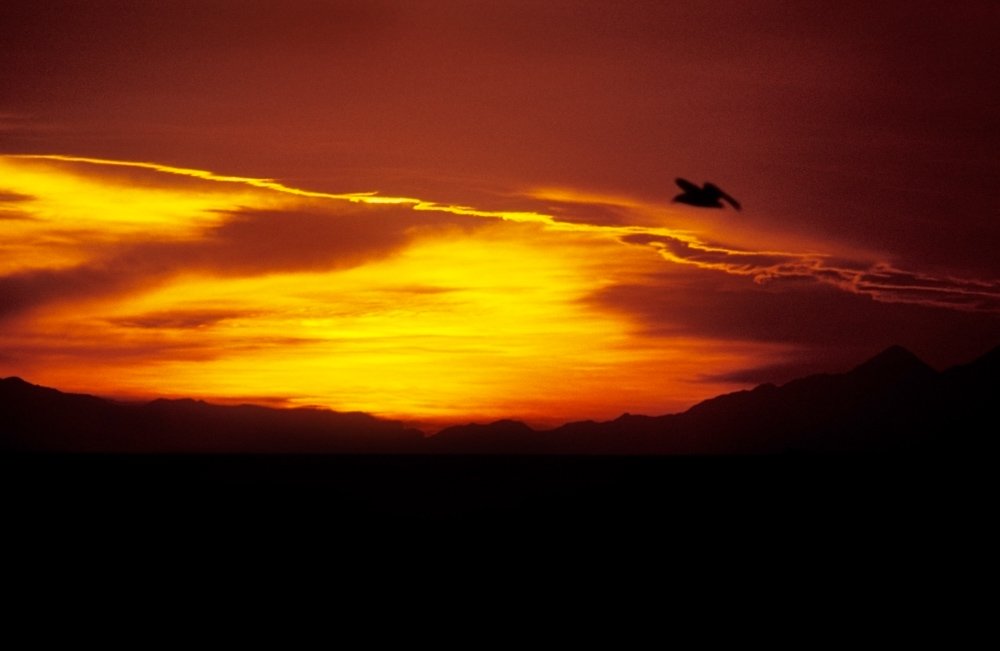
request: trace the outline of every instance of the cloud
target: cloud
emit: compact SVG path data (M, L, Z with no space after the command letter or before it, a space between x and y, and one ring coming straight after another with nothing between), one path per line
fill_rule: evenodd
M810 350L808 357L786 362L753 367L715 374L704 374L699 379L706 382L714 382L733 383L745 385L758 385L768 383L780 385L789 381L811 375L841 370L848 370L843 365L844 359L825 359L816 354L822 351Z
M863 293L845 292L829 283L817 282L808 277L786 278L779 283L747 284L742 277L675 268L633 282L608 285L587 298L602 307L629 315L641 336L669 338L685 336L789 344L791 356L776 363L796 365L820 360L830 369L841 363L854 363L892 344L902 344L938 363L951 363L970 358L995 345L1000 327L1000 314L937 308L924 302L897 302L875 301ZM788 379L779 368L764 368L753 380L772 381Z
M34 198L30 195L12 191L0 189L0 203L12 203L30 200Z
M149 312L134 316L112 319L108 320L111 324L132 328L160 330L161 329L178 329L183 330L196 329L216 325L224 321L239 319L252 318L260 314L252 311L240 310L208 309L199 310L189 309Z
M387 254L405 245L416 223L397 209L374 209L368 206L352 206L343 211L283 211L249 210L228 213L221 224L207 232L202 240L195 246L173 243L162 245L154 243L140 246L140 254L151 254L166 261L178 260L181 265L223 275L315 270L349 267Z
M13 329L6 343L6 357L0 356L0 363L17 363L27 369L65 366L68 361L83 368L119 369L137 364L154 366L161 363L174 364L187 362L204 363L241 355L252 355L278 349L285 354L294 348L305 349L323 341L314 337L255 332L242 335L213 331L213 325L244 316L232 311L228 316L201 314L201 326L196 311L178 310L172 314L164 311L130 318L112 319L88 318L74 320L72 328L42 325L29 329Z
M301 210L266 210L250 209L220 212L223 220L194 239L161 241L153 240L101 243L80 242L92 256L88 262L65 269L29 270L0 277L0 319L38 306L64 301L84 300L121 294L158 285L178 275L191 273L227 277L252 276L272 273L325 271L349 268L391 255L418 237L445 229L474 227L476 222L454 215L429 211L415 212L405 207L349 204L335 204L327 209L309 205Z
M0 203L0 220L13 221L36 221L38 219L21 211L15 210L9 210L2 207Z
M101 174L149 177L159 183L207 183L216 187L237 185L297 197L308 209L284 211L252 209L223 212L228 218L207 234L201 247L180 246L176 242L152 243L132 248L132 258L186 265L190 270L223 274L346 267L368 259L373 250L392 251L408 239L410 232L372 208L394 209L411 218L413 227L419 225L418 214L425 220L472 228L477 218L536 223L550 229L604 236L616 233L622 243L652 247L667 261L751 278L758 284L810 279L883 302L911 303L965 311L1000 312L1000 281L938 276L898 268L885 261L861 261L818 253L757 251L705 240L690 233L653 225L649 218L660 214L645 203L625 197L558 189L535 189L521 196L548 202L552 214L529 211L487 211L400 197L382 197L367 193L340 195L294 188L270 179L221 175L208 171L146 163L63 156L14 156L9 159L53 165L86 165L102 169ZM336 233L331 232L325 219L334 205L337 214Z
M8 190L0 189L0 220L16 221L34 221L36 218L19 208L18 204L32 200L34 197L30 195Z
M1000 281L961 278L900 269L887 262L867 263L813 253L759 252L736 249L717 244L644 233L621 236L624 243L655 248L668 261L738 276L749 276L759 285L805 280L812 280L833 286L850 293L865 295L877 301L889 303L906 303L964 311L1000 313Z
M30 128L32 120L31 116L22 113L0 112L0 133L5 132L10 132L21 131Z
M154 364L161 360L203 362L218 358L223 353L209 342L197 339L172 337L152 330L139 337L121 337L109 336L106 328L102 330L83 324L71 332L63 332L58 335L18 332L8 345L19 363L24 365L26 372L33 368L61 367L71 360L72 365L108 369L120 364Z
M80 300L118 293L141 284L138 278L123 275L112 269L90 266L81 266L60 270L32 270L7 275L0 278L0 319L12 316L41 305L68 299Z

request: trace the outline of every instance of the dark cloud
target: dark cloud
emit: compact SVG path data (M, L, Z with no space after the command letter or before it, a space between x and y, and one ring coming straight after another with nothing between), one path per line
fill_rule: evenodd
M138 253L179 261L194 268L223 275L323 270L349 267L388 255L402 247L421 233L443 226L473 228L477 225L465 217L430 211L413 211L406 207L382 207L366 205L353 205L335 212L322 210L288 211L244 210L225 214L227 219L217 227L209 231L197 246L146 244Z
M930 274L904 271L885 264L879 264L855 276L852 280L860 293L868 293L880 300L900 302L916 302L939 306L980 311L1000 312L1000 281L989 281L959 278L951 276L938 277Z
M675 238L644 234L633 234L621 237L625 243L649 245L659 249L667 258L704 267L717 268L732 273L751 275L763 273L770 269L778 268L801 259L792 256L739 250L705 243L694 243Z
M120 273L113 269L94 266L79 266L68 269L26 271L0 277L0 319L10 317L37 306L69 299L74 300L88 299L104 295L112 295L150 282L154 279L147 277L141 279Z
M90 324L82 324L75 330L57 338L53 337L35 338L28 332L12 338L8 343L12 356L5 360L0 357L0 362L8 361L40 368L63 365L67 363L104 365L120 363L128 364L147 363L158 360L206 362L235 354L312 345L322 340L309 337L249 335L243 338L235 337L228 333L223 346L216 337L200 335L195 327L178 336L175 332L165 332L154 327L138 327L127 336L109 336L106 329L93 329ZM119 327L128 324L116 323Z
M227 320L257 316L256 312L232 310L175 310L154 312L112 320L113 324L132 328L149 329L196 329L214 325Z
M456 291L456 288L448 287L408 284L410 285L402 285L394 287L382 288L380 291L384 293L391 293L403 295L433 295L444 294Z
M353 206L349 211L334 213L246 210L228 213L222 223L206 232L198 242L150 242L128 247L115 255L114 264L138 269L162 266L227 276L288 271L311 271L350 267L388 254L404 245L409 239L410 224L400 210L382 210Z
M12 203L26 201L34 199L33 196L20 193L8 190L0 189L0 203Z
M281 272L320 271L348 268L390 255L417 237L443 227L471 229L488 222L432 211L417 211L395 206L348 205L338 212L317 209L301 212L292 211L244 210L225 213L225 221L191 241L149 241L89 246L88 251L94 256L91 262L70 269L25 271L0 278L0 317L9 317L32 307L59 301L88 299L113 295L159 284L181 273L197 273L220 276L256 275Z
M634 213L626 208L603 204L596 204L561 202L550 202L542 203L536 210L550 215L557 221L572 223L590 224L602 226L619 226L632 225L636 222Z
M415 196L436 196L447 178L489 179L504 188L555 185L612 191L668 201L676 173L746 189L747 207L755 222L819 239L835 238L890 252L909 268L926 261L988 277L997 275L998 123L996 75L998 16L994 0L965 0L960 3L846 1L815 6L775 0L756 2L531 2L469 3L450 0L427 2L74 3L9 0L0 4L0 125L33 116L65 127L42 138L19 137L7 149L87 153L120 159L165 161L238 173L314 179L337 190L410 188Z
M34 199L33 196L8 190L0 189L0 220L17 220L22 221L35 220L36 218L19 208L18 204Z
M30 115L6 112L0 112L0 132L10 136L14 133L28 131L32 129L36 126Z
M793 364L816 359L854 363L892 344L902 344L922 355L931 363L945 365L969 359L996 345L1000 339L1000 315L942 309L922 304L873 301L869 296L842 291L831 285L803 279L788 279L779 284L751 284L740 278L691 269L650 277L646 283L610 286L589 297L600 306L629 314L643 333L652 336L700 336L729 340L788 344L801 351L802 357L786 360Z
M195 338L182 339L166 336L151 331L148 336L135 338L107 337L105 333L77 332L58 338L33 339L29 334L11 343L18 357L17 361L31 367L44 368L63 365L71 359L73 363L101 365L119 363L133 364L165 359L173 361L210 361L224 355L224 351L210 342Z
M654 247L668 260L734 275L751 277L758 284L784 283L809 279L834 286L847 292L865 295L880 302L907 303L966 311L1000 313L1000 281L939 276L896 268L887 263L866 264L862 262L811 254L765 253L735 249L721 244L685 241L678 238L645 234L631 234L620 238L624 243Z
M831 359L823 359L819 354L829 351L811 350L809 355L794 361L736 370L731 372L715 374L707 374L700 377L699 381L732 383L748 385L757 385L769 383L779 385L795 379L821 373L837 372L848 370L844 365L845 361L842 355L838 356L826 355Z
M11 210L0 207L0 220L13 221L37 221L37 218L18 210Z

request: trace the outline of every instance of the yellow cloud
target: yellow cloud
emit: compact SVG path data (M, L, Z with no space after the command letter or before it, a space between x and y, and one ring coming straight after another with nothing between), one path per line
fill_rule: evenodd
M703 379L707 367L716 375L780 360L790 346L708 337L663 327L654 332L626 309L592 299L605 288L671 282L669 272L807 277L831 284L859 270L817 254L743 249L708 242L702 234L650 224L656 208L623 198L552 190L535 192L541 199L579 204L612 205L640 216L635 223L608 224L567 221L533 210L493 211L369 193L332 194L291 188L278 182L161 165L60 156L0 157L0 192L6 192L9 218L0 221L0 318L8 317L0 374L18 374L58 387L117 395L184 395L220 399L252 396L443 423L479 418L526 417L537 423L572 418L610 418L623 411L664 413L735 386ZM893 299L933 291L948 296L956 284L876 265L879 292ZM845 291L867 292L864 283L846 284ZM986 284L975 291L993 296L996 287Z

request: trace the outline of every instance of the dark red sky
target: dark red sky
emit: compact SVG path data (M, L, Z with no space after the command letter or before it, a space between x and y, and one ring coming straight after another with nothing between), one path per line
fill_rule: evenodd
M651 332L670 314L672 327L721 336L803 344L813 352L794 363L804 367L844 361L899 341L939 365L959 361L997 343L1000 222L1000 91L997 72L1000 5L993 1L933 2L345 2L12 2L0 6L0 153L45 153L152 162L246 176L274 178L294 187L331 192L372 191L489 209L572 210L567 219L622 224L622 214L596 200L557 201L538 189L562 189L577 197L622 197L669 206L675 176L716 181L744 203L743 213L677 212L682 227L703 224L702 240L768 251L813 251L826 242L830 253L906 271L888 280L895 292L888 303L814 282L765 291L744 276L698 277L699 290L679 298L652 279L597 289L589 300L629 314ZM982 302L938 307L904 297L901 286L943 286L954 280L963 296L973 280L985 283Z
M998 184L998 5L994 2L485 2L365 2L5 2L0 14L2 141L5 151L74 153L222 168L252 175L292 177L342 191L356 183L385 191L437 190L444 182L506 186L530 183L606 189L659 198L669 194L676 174L722 181L748 200L756 218L781 220L780 227L865 243L923 263L996 275Z

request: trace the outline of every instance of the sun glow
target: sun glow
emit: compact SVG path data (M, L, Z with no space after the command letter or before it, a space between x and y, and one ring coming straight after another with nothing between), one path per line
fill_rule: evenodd
M707 363L722 370L752 364L775 347L687 336L643 335L628 316L590 299L611 284L638 281L664 264L653 248L624 245L621 236L638 233L691 238L668 229L568 223L537 211L499 212L363 193L331 194L294 189L275 182L158 165L63 157L0 157L1 190L18 194L3 221L5 268L14 301L0 359L0 374L21 374L58 387L123 396L168 395L323 406L412 419L435 424L510 416L551 424L571 418L610 418L624 411L663 413L730 386L699 380Z
M148 296L139 307L139 314L191 312L222 304L234 314L189 335L212 341L212 350L240 350L240 355L221 355L210 362L216 373L206 378L202 361L163 360L157 364L163 376L171 378L173 393L206 392L224 394L253 387L268 391L279 385L297 403L348 406L353 409L398 415L420 413L432 418L470 409L486 414L494 410L499 386L507 390L521 378L521 390L530 390L535 381L544 386L577 357L590 357L589 364L608 364L607 355L584 355L588 347L624 339L626 324L576 304L587 290L586 277L576 276L565 252L551 251L546 257L505 233L482 237L459 236L419 243L390 259L340 272L280 275L250 279L193 279ZM130 314L117 316L118 323L130 323ZM534 381L523 381L529 367Z

